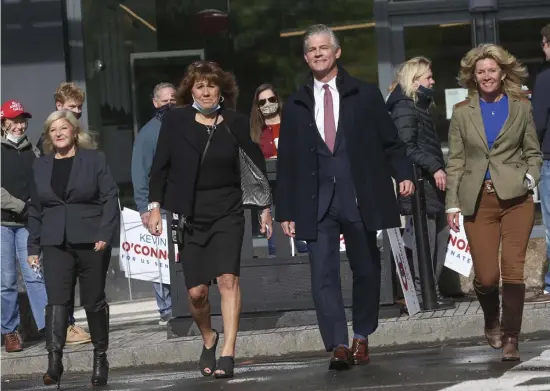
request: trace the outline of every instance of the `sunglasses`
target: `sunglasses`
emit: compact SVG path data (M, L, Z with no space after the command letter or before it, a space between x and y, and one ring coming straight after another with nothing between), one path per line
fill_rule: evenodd
M264 106L267 102L268 100L271 103L277 103L277 98L276 96L272 96L266 99L259 99L258 102L259 106Z
M218 65L216 63L211 61L206 61L200 60L192 63L191 66L196 67L200 67L205 65L216 66Z

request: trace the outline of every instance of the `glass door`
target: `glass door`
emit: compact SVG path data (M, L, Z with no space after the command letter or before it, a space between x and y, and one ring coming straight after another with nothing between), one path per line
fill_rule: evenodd
M404 27L404 35L405 57L407 59L418 56L428 57L432 62L432 70L434 74L436 95L435 96L435 106L431 109L439 136L445 150L447 145L450 114L453 104L461 100L464 94L456 82L462 56L472 47L471 32L471 24L466 22Z

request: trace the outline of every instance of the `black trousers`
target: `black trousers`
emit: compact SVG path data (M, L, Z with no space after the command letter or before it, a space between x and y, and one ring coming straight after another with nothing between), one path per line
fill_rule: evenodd
M335 191L328 212L318 224L317 240L308 242L310 257L312 292L320 330L326 350L330 351L340 344L349 345L349 338L341 287L340 266L339 235L343 233L346 246L346 251L353 274L353 304L352 309L353 331L358 334L366 337L374 332L378 325L378 318L380 294L381 274L380 253L377 245L376 232L366 231L362 222L354 222L346 221L341 216L337 194Z
M80 303L87 312L97 312L102 310L107 306L105 292L106 276L110 259L110 247L98 252L94 251L94 244L80 244L64 246L44 246L43 251L43 270L49 305L71 305L74 301L74 287L77 277L80 285Z

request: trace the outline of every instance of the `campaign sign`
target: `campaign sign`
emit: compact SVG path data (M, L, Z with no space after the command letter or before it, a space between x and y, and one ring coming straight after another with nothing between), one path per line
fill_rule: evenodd
M148 231L146 227L143 226L139 212L125 207L121 212L120 247L120 267L129 278L166 284L170 284L169 257L168 253L169 243L167 235L167 227L166 216L163 214L162 224L163 228L162 235L158 236L151 235Z
M460 229L459 232L450 231L449 239L448 243L446 256L444 266L457 272L465 277L469 277L472 267L472 258L467 238L464 229L464 223L463 216L460 215L459 225Z
M404 243L399 228L394 228L386 230L387 232L396 267L397 274L402 288L409 316L412 316L421 311L412 276L405 251Z

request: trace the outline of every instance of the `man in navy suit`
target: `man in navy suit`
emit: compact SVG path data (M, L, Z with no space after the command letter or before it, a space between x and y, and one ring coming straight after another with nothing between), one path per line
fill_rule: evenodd
M290 97L284 106L278 150L276 195L276 216L287 236L307 241L310 254L312 292L321 334L327 351L333 351L329 369L349 369L352 364L364 364L369 361L367 337L377 329L381 272L380 257L375 231L400 226L399 211L392 176L398 184L400 194L407 197L414 192L412 164L406 155L406 150L386 109L382 95L376 86L362 82L350 76L337 62L341 55L338 39L326 25L314 25L307 30L304 39L304 58L312 72L306 84ZM339 239L341 233L345 236L347 254L353 274L353 343L350 351L347 324L341 290Z

